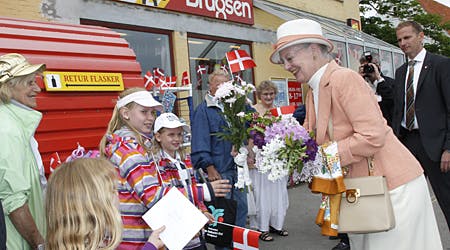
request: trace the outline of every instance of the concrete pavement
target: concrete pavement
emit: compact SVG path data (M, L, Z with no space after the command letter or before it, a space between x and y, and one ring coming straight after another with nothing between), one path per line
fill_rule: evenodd
M305 183L288 190L290 203L285 222L285 227L289 232L289 237L273 236L275 241L269 242L264 242L260 241L260 250L268 249L275 250L279 249L286 250L330 250L340 241L336 240L329 240L328 237L320 235L320 228L314 224L315 217L320 203L320 195L312 194ZM450 250L450 233L442 212L433 194L431 192L433 206L434 208L444 250Z

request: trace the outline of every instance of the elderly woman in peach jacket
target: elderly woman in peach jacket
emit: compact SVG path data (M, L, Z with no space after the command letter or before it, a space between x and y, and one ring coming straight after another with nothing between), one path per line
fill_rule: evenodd
M282 64L287 71L291 72L299 83L307 83L310 88L306 100L307 113L304 126L311 131L315 131L318 145L331 141L328 131L330 122L334 141L337 145L341 166L348 166L348 172L344 178L351 177L368 176L368 170L367 157L373 157L374 167L374 175L386 177L389 191L394 210L396 224L395 228L386 232L363 234L349 234L351 249L405 249L442 249L442 246L426 181L421 167L414 157L397 139L383 117L375 98L362 77L357 72L338 66L328 53L333 49L332 43L323 36L320 24L314 21L306 19L297 19L282 24L277 31L277 41L270 59L274 64Z

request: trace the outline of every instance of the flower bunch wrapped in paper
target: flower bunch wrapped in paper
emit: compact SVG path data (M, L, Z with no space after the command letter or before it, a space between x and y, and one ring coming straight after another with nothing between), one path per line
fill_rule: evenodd
M317 145L311 134L303 127L298 123L296 119L291 116L282 116L281 118L274 121L271 125L266 127L264 133L264 144L260 149L258 144L256 142L254 149L256 152L256 164L260 172L264 173L268 173L268 179L274 181L281 179L285 176L290 175L295 171L301 174L304 163L312 161L316 158L317 149Z

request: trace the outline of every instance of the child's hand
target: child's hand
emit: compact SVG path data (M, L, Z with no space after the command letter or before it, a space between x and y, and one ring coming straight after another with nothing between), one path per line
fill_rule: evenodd
M165 245L159 237L160 233L165 230L165 226L163 226L158 229L154 230L153 231L151 235L148 240L148 242L152 243L157 249L161 248Z
M209 222L210 223L214 223L214 218L211 213L207 212L203 212L204 215L208 218Z

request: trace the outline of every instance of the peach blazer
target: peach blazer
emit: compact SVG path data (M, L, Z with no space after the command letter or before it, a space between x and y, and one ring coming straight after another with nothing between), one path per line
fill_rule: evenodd
M333 125L333 138L337 143L342 166L349 166L348 177L368 176L368 170L367 157L374 156L374 175L386 176L389 191L408 182L423 174L423 171L419 163L409 151L395 136L383 117L378 104L376 98L363 78L355 71L338 66L335 62L331 61L320 81L319 90L318 118L315 114L312 91L308 91L306 102L306 115L304 127L311 131L315 131L317 143L320 145L330 140L327 129L330 117Z

